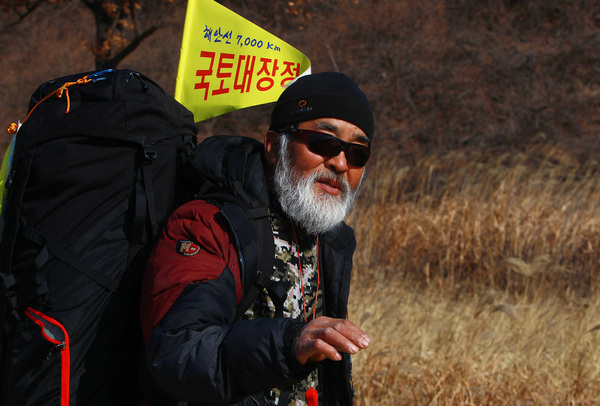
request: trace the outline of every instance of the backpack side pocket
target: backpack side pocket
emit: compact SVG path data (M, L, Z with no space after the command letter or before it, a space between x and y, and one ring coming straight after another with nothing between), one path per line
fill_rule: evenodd
M58 321L30 307L24 312L31 320L40 327L42 337L53 345L48 357L52 356L55 352L59 352L61 356L61 397L60 406L69 406L70 361L70 356L69 337L67 331Z

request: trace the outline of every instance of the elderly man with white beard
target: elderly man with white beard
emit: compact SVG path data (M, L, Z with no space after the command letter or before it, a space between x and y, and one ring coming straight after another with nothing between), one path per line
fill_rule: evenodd
M150 384L146 383L146 398L151 405L213 405L217 404L262 405L351 405L353 400L350 355L369 347L370 337L348 318L347 309L353 253L356 245L353 230L343 222L356 199L370 154L374 125L371 107L364 93L346 76L340 73L326 72L300 77L282 93L272 113L270 127L262 144L255 140L233 137L209 141L210 146L200 146L202 165L243 180L245 193L265 196L271 228L267 243L273 243L274 255L269 279L240 318L235 318L246 284L245 242L241 242L227 217L214 201L196 200L183 205L172 215L152 253L146 270L142 295L142 319ZM261 144L252 155L236 155L236 147ZM223 160L224 156L245 156L242 160Z

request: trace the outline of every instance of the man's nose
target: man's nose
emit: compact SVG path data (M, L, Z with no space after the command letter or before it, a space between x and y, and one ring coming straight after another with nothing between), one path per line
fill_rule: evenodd
M325 166L329 169L333 170L334 172L341 173L348 171L348 163L345 155L345 151L341 150L340 153L334 156L327 158L325 162Z

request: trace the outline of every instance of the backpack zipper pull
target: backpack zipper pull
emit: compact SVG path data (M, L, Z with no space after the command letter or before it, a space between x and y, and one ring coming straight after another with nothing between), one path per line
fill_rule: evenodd
M60 351L64 350L66 348L66 344L67 343L63 342L53 346L50 350L46 358L48 360L50 360L52 356L53 356Z
M146 84L144 80L138 72L130 72L125 81L125 87L127 87L130 83L130 79L134 77L138 79L142 85L142 91L146 91L150 89L149 88Z

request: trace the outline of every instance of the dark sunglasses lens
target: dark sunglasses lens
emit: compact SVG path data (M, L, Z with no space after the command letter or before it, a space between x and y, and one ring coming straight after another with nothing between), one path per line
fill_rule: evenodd
M343 149L346 149L346 156L349 163L354 166L361 167L365 166L370 156L370 151L367 147L359 145L349 145L345 148L343 143L338 139L331 135L317 132L311 132L308 138L309 149L313 152L325 156L330 157L337 156Z
M329 157L336 156L341 152L342 148L342 143L334 137L327 134L313 132L310 134L308 144L309 142L309 149L317 154Z
M370 151L368 148L361 146L350 146L347 151L346 156L349 163L355 166L360 167L365 166L370 156Z

